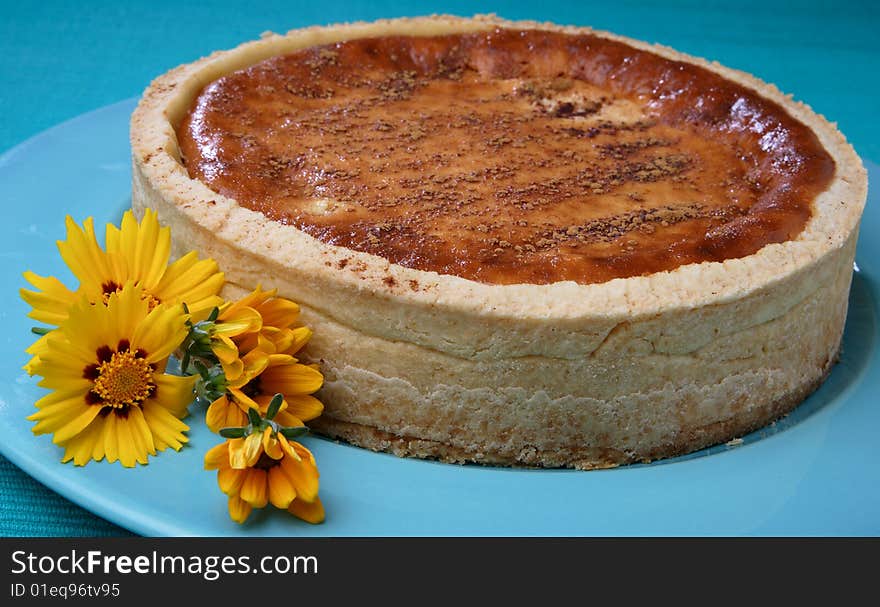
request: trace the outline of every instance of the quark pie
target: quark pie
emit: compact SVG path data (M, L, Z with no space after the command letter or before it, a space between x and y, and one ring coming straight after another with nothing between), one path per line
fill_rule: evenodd
M134 209L154 208L172 229L178 250L197 249L218 261L234 287L273 287L302 304L304 321L316 331L307 356L319 362L327 380L319 395L326 408L314 429L371 449L449 461L538 466L605 467L681 454L740 436L789 412L822 382L836 360L846 313L858 227L866 195L866 173L857 155L831 123L752 76L664 48L593 30L485 17L427 17L303 29L260 39L175 69L152 82L131 119Z

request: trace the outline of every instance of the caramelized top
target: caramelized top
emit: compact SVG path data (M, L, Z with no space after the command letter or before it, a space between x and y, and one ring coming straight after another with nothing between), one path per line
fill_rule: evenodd
M585 284L673 269L683 264L748 256L767 244L794 239L810 218L812 201L832 180L835 164L811 131L776 104L708 70L671 60L593 35L499 29L491 32L435 37L389 37L354 40L275 57L210 83L195 100L178 130L181 153L190 175L222 194L277 221L294 226L327 243L375 254L401 265L496 284L574 281Z

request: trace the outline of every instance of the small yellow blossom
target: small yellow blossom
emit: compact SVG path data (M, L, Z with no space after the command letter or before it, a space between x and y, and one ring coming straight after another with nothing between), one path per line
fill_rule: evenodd
M205 469L218 471L218 486L228 497L228 510L231 518L239 523L244 523L254 508L263 508L270 504L310 523L321 523L324 519L324 508L318 496L319 484L319 474L313 454L300 443L287 439L284 435L288 428L280 430L260 417L261 424L249 427L251 432L245 436L229 439L209 450L205 457Z
M311 338L312 332L308 327L298 326L300 307L293 301L276 295L277 289L265 291L258 285L255 290L238 301L233 306L253 309L260 315L262 322L258 330L241 333L233 339L241 351L245 352L258 348L270 354L296 354Z
M210 314L194 315L194 320L199 320L198 325L208 338L210 352L219 362L228 381L235 382L244 370L241 354L257 350L268 354L295 354L308 342L312 334L309 328L296 325L299 318L299 306L289 299L277 297L275 290L263 291L259 285L254 291L233 302L228 302ZM205 357L204 347L198 345L190 352L199 357Z
M262 319L259 313L250 307L231 304L221 308L219 314L210 331L210 348L220 364L228 381L238 380L244 371L244 363L240 355L240 350L234 340L240 336L259 332L262 326Z
M37 422L33 429L34 434L53 434L53 441L66 449L62 461L83 465L92 460L118 461L126 467L147 463L148 456L170 447L178 451L188 438L182 433L189 429L182 421L193 398L194 377L171 376L164 373L168 357L186 336L186 317L181 306L163 304L151 306L142 289L129 282L117 292L110 293L106 305L95 305L85 298L72 306L58 328L41 339L41 348L31 370L42 377L38 385L51 391L34 404L38 410L27 419Z
M230 382L225 393L211 403L206 414L206 420L210 429L215 432L224 427L244 425L247 421L247 412L252 407L264 415L274 395L281 393L283 399L277 419L280 424L287 426L301 426L304 422L317 418L323 412L323 404L311 394L318 390L323 382L323 375L312 366L300 364L297 359L287 354L266 354L259 350L253 350L245 356L247 369L237 381Z

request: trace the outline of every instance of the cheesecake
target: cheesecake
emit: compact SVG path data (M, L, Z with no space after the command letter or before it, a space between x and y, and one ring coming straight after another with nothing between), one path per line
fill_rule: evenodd
M171 228L177 253L195 248L225 269L230 295L262 285L298 302L315 335L302 356L322 366L324 415L310 424L319 433L371 449L446 461L591 469L674 456L739 437L790 412L825 379L837 358L846 312L859 222L866 197L866 173L858 157L833 124L756 77L668 49L595 30L542 23L439 16L298 29L222 51L162 75L148 87L131 119L134 209L154 208Z

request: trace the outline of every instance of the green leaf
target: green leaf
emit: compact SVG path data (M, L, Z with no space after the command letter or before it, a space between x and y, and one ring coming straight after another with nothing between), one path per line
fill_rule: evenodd
M250 407L248 411L248 415L251 425L255 427L255 428L260 427L262 419L256 408Z
M53 330L52 329L44 327L32 327L31 332L38 335L45 335L51 332Z
M246 428L242 427L227 427L219 430L220 436L233 439L237 438L241 438L245 436L246 432Z
M306 426L301 426L299 427L286 427L281 429L280 432L286 438L290 439L294 439L304 435L308 434L309 430Z
M202 362L198 360L194 360L193 364L201 377L207 382L211 382L212 378L208 369Z
M280 409L281 405L283 401L283 395L280 393L276 393L270 402L267 410L266 419L271 420L275 417Z
M219 314L219 307L215 306L212 310L208 318L207 319L208 322L212 322L216 320L218 318Z

